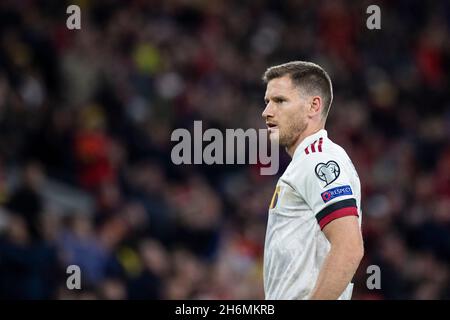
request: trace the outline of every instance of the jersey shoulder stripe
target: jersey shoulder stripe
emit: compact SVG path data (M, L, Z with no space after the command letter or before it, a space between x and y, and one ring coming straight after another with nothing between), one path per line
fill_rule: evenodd
M304 149L304 150L307 155L311 153L320 152L322 152L323 138L321 137L320 136L319 140L316 140L311 144ZM316 152L316 144L318 141L317 150ZM309 150L310 148L311 152Z

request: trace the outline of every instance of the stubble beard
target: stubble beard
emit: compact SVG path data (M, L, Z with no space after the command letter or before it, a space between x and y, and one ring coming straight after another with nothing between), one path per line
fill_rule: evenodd
M279 145L288 149L296 143L300 135L305 131L307 127L307 122L302 119L296 119L289 123L288 127L283 132L279 131Z

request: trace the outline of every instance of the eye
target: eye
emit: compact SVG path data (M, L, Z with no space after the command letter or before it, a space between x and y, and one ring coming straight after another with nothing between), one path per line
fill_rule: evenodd
M278 103L282 103L286 101L285 99L281 98L274 98L274 102Z

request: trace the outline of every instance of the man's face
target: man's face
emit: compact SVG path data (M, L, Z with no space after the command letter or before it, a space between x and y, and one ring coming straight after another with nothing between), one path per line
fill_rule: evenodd
M262 114L268 127L269 136L272 141L278 139L280 146L289 147L295 143L300 135L305 131L307 124L306 110L307 110L306 98L301 96L301 91L292 82L288 75L268 81L265 97L266 107Z

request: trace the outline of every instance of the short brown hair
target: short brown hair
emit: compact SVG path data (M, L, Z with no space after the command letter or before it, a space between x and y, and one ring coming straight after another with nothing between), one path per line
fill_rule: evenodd
M286 63L270 67L265 72L263 76L263 80L266 84L271 80L282 77L286 75L289 75L294 84L304 89L308 93L316 94L322 97L324 106L322 115L326 118L328 114L333 98L332 82L326 71L318 65L311 62L303 61L293 61Z

